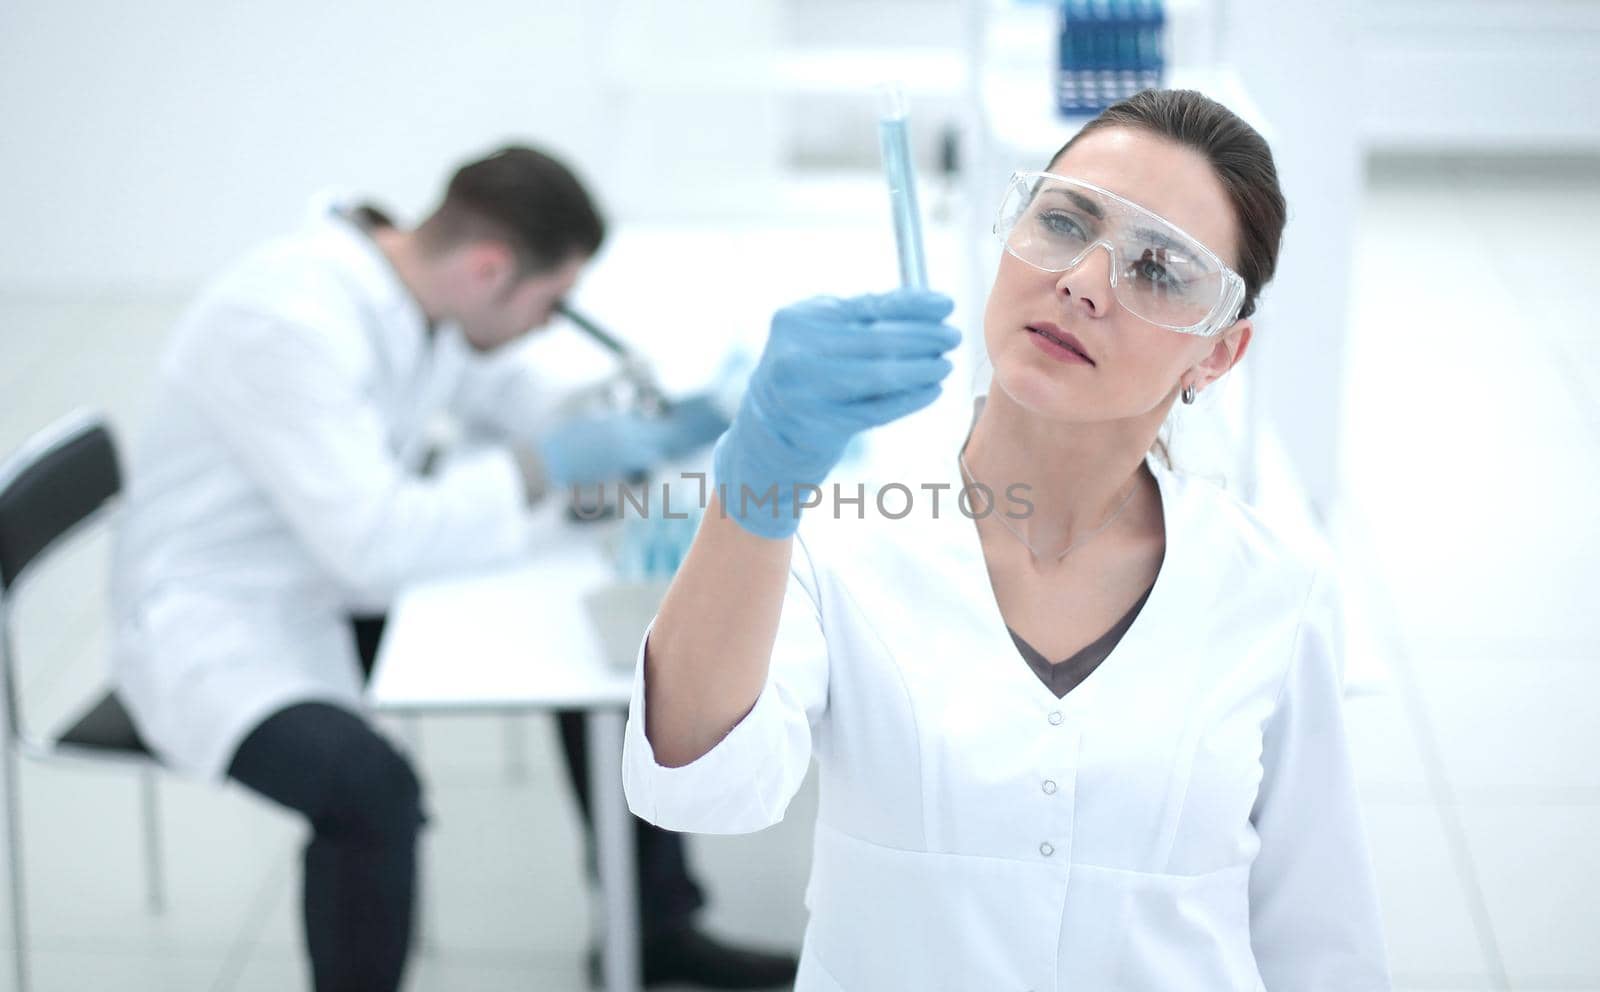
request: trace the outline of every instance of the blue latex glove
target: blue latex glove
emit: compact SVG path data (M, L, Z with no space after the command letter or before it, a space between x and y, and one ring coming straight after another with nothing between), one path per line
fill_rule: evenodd
M714 469L724 512L753 534L777 540L792 535L798 524L799 485L820 486L856 433L897 419L932 403L952 365L943 355L960 341L959 331L942 321L954 310L950 298L927 290L906 289L845 299L822 297L792 305L775 313L765 349L749 383L732 425L715 447ZM768 490L776 486L776 500L767 499Z
M658 423L633 413L607 413L572 419L554 427L536 445L548 479L561 487L622 479L652 467L664 458L665 439Z
M664 461L680 458L713 442L728 426L728 422L707 396L697 396L673 403L662 417L647 417L634 413L608 413L577 418L556 426L537 444L547 477L560 486L624 479L636 473L646 471Z

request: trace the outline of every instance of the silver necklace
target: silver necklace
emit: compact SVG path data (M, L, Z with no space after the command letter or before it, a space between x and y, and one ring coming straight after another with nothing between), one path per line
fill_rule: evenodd
M1058 554L1055 559L1057 563L1078 546L1086 542L1109 526L1121 513L1138 487L1137 482L1129 491L1117 508L1100 526L1086 535L1082 535L1069 544L1067 548ZM1001 524L1021 543L1029 550L1031 555L1036 559L1041 558L1041 552L1020 533L1007 519L1005 514L1001 513L998 517ZM963 450L958 452L958 463L964 476L972 486L980 485L966 465Z

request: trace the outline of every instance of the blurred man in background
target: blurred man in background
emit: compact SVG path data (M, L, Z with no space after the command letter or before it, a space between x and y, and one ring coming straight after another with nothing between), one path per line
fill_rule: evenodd
M223 275L187 312L164 356L153 416L132 460L113 573L118 685L142 734L168 766L199 777L232 780L305 816L313 830L304 858L304 926L317 992L397 989L407 961L415 901L417 837L426 815L412 764L372 726L360 703L389 602L406 583L516 560L528 553L535 524L530 508L548 489L629 476L708 444L724 426L701 418L613 413L562 422L551 415L559 396L497 350L546 323L603 241L603 224L588 194L567 167L539 151L512 146L459 169L438 208L413 230L393 226L379 211L332 206L298 234L268 244ZM767 987L793 979L793 958L724 947L692 925L703 894L686 869L681 838L637 820L644 980L689 982L724 988ZM431 466L429 431L443 413L496 443ZM568 713L561 737L586 817L581 722Z

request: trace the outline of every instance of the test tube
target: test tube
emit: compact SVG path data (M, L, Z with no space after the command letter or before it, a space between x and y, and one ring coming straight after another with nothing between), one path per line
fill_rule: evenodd
M927 287L927 280L920 220L916 197L914 175L907 134L907 113L905 96L897 85L887 84L881 88L882 110L879 122L879 132L882 161L888 185L902 287L923 289Z

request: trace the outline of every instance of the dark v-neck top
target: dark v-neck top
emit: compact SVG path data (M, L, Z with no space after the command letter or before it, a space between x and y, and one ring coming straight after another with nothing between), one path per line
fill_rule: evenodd
M1114 649L1134 621L1154 587L1154 582L1125 615L1100 637L1070 657L1057 663L1052 663L1008 626L1007 629L1026 662L1047 688L1060 698L1087 678Z

